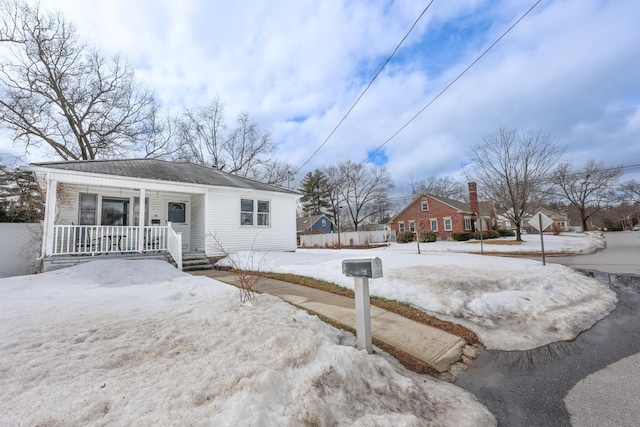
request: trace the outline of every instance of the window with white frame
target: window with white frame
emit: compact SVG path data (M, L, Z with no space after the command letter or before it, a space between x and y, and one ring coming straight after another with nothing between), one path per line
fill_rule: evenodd
M438 231L438 226L437 219L431 219L430 222L430 227L432 231Z
M322 219L321 224L322 222L322 227L325 227L326 225L326 220L324 219Z
M472 221L470 217L465 217L464 220L464 229L467 230L472 230Z
M421 210L424 211L428 211L428 201L425 200L421 202Z
M415 224L415 222L413 221L409 221L409 231L414 232L416 231Z
M444 218L444 227L445 231L451 231L452 229L452 222L450 217L448 218Z
M249 199L241 199L240 214L240 223L244 226L250 226L254 225L261 226L270 226L270 202L268 201Z
M79 213L78 224L83 225L97 225L97 217L98 195L90 193L79 193Z
M404 222L399 222L399 232L404 232L405 230L405 226Z

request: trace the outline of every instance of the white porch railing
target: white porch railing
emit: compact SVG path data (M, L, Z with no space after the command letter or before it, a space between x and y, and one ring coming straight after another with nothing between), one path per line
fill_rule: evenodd
M76 225L54 225L53 236L53 248L52 253L46 255L93 255L111 253L132 253L168 251L171 238L176 238L168 232L171 226L144 226L141 234L139 226L98 226Z
M168 237L167 242L167 247L168 251L171 255L176 263L178 269L182 271L182 234L177 232L171 227L171 223L169 221L167 228L167 233Z

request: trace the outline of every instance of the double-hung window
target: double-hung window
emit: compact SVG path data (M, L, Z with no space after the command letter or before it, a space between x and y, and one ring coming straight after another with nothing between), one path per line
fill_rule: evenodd
M415 232L416 230L415 226L415 222L413 221L409 221L409 231L411 232Z
M97 209L98 203L97 194L83 193L79 193L79 207L80 205L78 224L83 225L97 225Z
M444 227L445 231L452 231L452 223L451 218L444 218Z
M471 218L467 217L465 217L464 220L464 229L467 230L472 230L472 222Z
M244 226L250 226L254 225L261 226L270 226L270 201L247 199L241 199L240 216L240 223Z
M438 226L437 219L431 219L430 222L430 227L432 231L438 231Z
M427 202L426 200L421 202L421 210L424 211L428 211L428 200Z
M399 222L399 232L404 232L405 230L405 226L404 222Z

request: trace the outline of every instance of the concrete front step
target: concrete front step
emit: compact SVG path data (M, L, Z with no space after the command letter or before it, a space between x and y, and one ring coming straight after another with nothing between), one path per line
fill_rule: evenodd
M183 271L188 271L209 270L213 268L212 264L209 261L208 257L203 253L185 253L182 257L182 266Z

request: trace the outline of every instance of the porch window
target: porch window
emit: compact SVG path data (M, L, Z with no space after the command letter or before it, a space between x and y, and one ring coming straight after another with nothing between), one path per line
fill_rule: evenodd
M431 219L430 222L430 227L432 231L438 231L438 228L437 219Z
M464 220L464 229L467 230L472 230L472 225L471 218L467 217L465 217Z
M129 217L129 199L119 199L102 197L102 218L101 225L114 226L125 226L129 225L128 215Z
M451 218L444 218L444 227L445 231L452 231L452 223Z
M82 225L97 225L97 194L85 193L79 193L79 206L80 204L78 224Z

